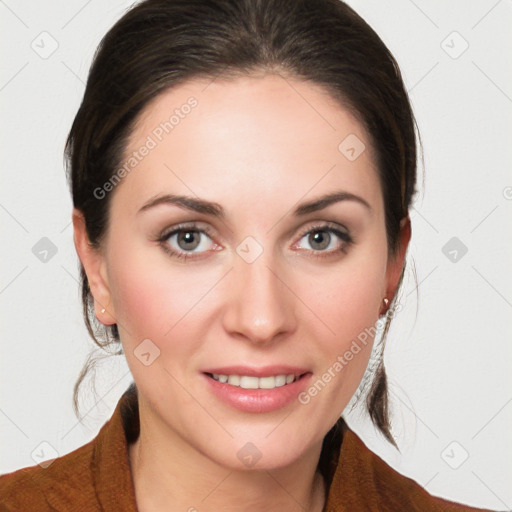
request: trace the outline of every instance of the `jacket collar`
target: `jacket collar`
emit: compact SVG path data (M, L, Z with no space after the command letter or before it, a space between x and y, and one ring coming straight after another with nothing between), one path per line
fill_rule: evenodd
M111 418L102 428L95 441L92 463L92 470L95 490L102 509L106 512L122 510L126 512L137 512L135 495L128 453L128 445L137 439L140 427L136 386L132 383L119 401ZM336 512L355 509L351 507L364 505L367 501L357 493L357 504L354 500L347 501L347 497L354 494L354 489L364 486L366 495L377 496L370 464L362 471L361 454L369 451L359 438L350 430L344 421L341 419L325 438L321 458L325 463L324 475L328 492L324 512ZM358 464L348 463L358 459Z
M133 383L120 399L111 418L106 422L93 440L65 456L58 458L46 469L38 468L32 472L27 472L52 508L57 511L82 510L101 510L105 512L138 512L129 459L128 445L137 439L140 428L136 387ZM490 512L483 509L473 508L432 496L415 481L397 472L370 450L341 418L325 437L319 464L327 486L327 496L323 512L351 512L357 510L369 510L387 512L399 510L440 512L455 511Z
M137 512L137 508L134 488L129 461L128 444L136 440L140 428L138 411L136 390L133 383L120 399L111 418L102 428L95 444L91 467L93 478L93 484L103 512L116 512L120 510L124 512Z

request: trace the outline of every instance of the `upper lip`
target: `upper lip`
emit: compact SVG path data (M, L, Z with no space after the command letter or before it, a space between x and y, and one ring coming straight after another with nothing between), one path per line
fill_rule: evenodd
M280 375L288 375L292 374L299 376L309 372L306 368L297 367L285 365L275 365L260 367L252 367L236 365L232 366L210 368L203 371L207 373L223 375L232 375L247 376L264 377Z

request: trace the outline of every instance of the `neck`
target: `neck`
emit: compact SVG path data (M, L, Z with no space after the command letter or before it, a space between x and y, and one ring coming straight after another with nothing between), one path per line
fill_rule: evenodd
M139 401L140 434L137 440L129 446L129 456L138 510L142 512L203 512L223 510L227 512L243 510L249 512L277 511L282 512L322 512L325 500L325 481L317 469L321 448L321 443L291 465L279 469L240 471L221 466L192 447L182 438L163 425L145 421L147 410Z

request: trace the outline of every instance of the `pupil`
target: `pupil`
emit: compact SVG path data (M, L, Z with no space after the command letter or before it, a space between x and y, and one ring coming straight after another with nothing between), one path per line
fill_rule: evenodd
M182 247L182 248L187 249L192 249L198 246L198 241L193 239L196 237L194 236L198 233L190 231L186 231L188 232L183 232L178 238L178 243L183 242L186 247ZM193 247L190 246L192 243ZM194 244L195 241L195 246Z
M322 249L326 248L329 244L330 235L328 233L321 231L316 231L312 236L312 245L317 244L321 246L316 248L318 249Z

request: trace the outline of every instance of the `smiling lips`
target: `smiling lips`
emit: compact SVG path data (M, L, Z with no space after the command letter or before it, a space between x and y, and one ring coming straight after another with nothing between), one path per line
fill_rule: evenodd
M229 405L241 411L262 413L277 410L291 403L307 384L312 374L308 369L281 365L275 365L262 368L254 368L239 366L212 368L204 372L209 388L216 396Z

